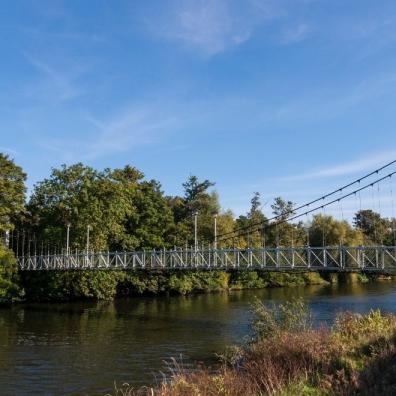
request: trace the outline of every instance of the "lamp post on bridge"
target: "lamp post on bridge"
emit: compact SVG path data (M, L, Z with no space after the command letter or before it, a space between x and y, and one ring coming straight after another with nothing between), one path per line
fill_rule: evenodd
M218 213L214 214L214 250L217 250L217 218L218 214L216 214Z
M70 237L69 239L70 235L70 223L67 224L67 229L66 246L66 254L69 255L69 243Z
M197 231L197 223L198 211L195 211L194 214L194 249L196 253L198 249Z
M87 256L89 252L89 245L90 231L91 227L89 224L87 227L87 233L86 248Z
M9 230L6 230L4 233L4 242L5 246L9 248L10 246L10 234Z

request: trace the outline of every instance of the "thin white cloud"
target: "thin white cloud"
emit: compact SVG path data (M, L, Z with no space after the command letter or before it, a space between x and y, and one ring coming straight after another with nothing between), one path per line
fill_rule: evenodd
M277 120L286 122L297 121L308 121L306 122L318 121L322 122L327 119L337 117L354 108L364 103L370 102L387 95L395 93L396 75L393 71L376 75L357 82L353 82L342 87L326 86L322 86L320 90L312 90L300 95L285 103L272 108L271 111L263 112L263 119Z
M57 99L55 100L65 101L73 99L83 94L83 90L74 82L80 75L81 71L73 72L69 69L67 72L62 69L54 67L42 60L32 56L30 54L24 53L24 55L28 62L40 72L42 76L25 87L25 94L36 98L37 99L52 100Z
M196 49L206 55L210 56L223 51L227 48L240 44L247 40L251 33L250 27L245 26L237 21L232 14L228 1L220 0L216 1L210 0L203 1L196 1L174 2L171 11L166 13L160 25L153 26L154 30L161 36L167 39L180 42L186 46Z
M369 156L363 159L349 162L328 167L315 170L311 172L302 173L298 175L293 175L279 178L278 180L289 181L300 181L307 180L328 178L348 175L366 171L374 170L376 167L380 167L391 161L396 160L396 149L391 151L387 151Z
M93 116L88 116L85 120L91 127L86 130L92 129L89 133L81 134L81 139L47 139L41 143L41 146L47 149L58 153L65 161L70 162L84 160L90 160L132 150L147 145L155 145L162 141L163 136L172 128L176 128L178 124L178 120L170 115L166 114L161 114L159 110L155 108L138 108L134 106L130 106L107 119L103 120Z
M241 3L231 0L193 0L179 1L175 0L165 5L160 16L145 18L150 30L156 37L181 43L186 47L197 51L207 56L211 56L237 46L249 40L257 27L261 24L285 17L293 7L286 1L264 0L251 0ZM301 23L296 26L285 30L282 34L282 41L290 43L302 40L308 31L307 25ZM268 36L269 41L273 40Z
M286 28L283 33L281 33L279 42L286 45L289 44L297 43L304 40L308 35L310 31L310 30L309 26L305 23L300 23L295 26Z
M113 153L125 151L140 146L157 142L164 131L174 124L176 120L171 117L159 118L153 116L152 111L130 108L109 121L103 122L93 118L90 120L99 128L99 133L95 141L88 144L86 156L91 158L102 156L109 153Z

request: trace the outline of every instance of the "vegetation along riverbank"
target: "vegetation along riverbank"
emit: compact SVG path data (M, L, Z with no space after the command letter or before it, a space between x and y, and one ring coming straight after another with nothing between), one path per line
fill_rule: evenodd
M134 389L126 385L115 389L114 396L187 396L209 395L236 396L271 395L394 395L396 391L396 316L384 314L377 310L364 315L349 313L339 313L332 327L313 328L310 312L301 300L273 307L269 307L257 300L254 305L254 338L243 346L230 348L221 358L221 368L215 372L203 369L186 371L177 365L171 379L164 380L157 388L146 388Z

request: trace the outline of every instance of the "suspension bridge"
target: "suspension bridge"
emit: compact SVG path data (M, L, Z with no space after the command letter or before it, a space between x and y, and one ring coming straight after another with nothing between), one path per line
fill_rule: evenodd
M92 252L87 248L83 251L72 253L68 247L69 229L67 235L67 247L59 254L31 254L30 250L22 249L20 254L17 247L17 258L20 270L25 271L78 270L213 270L313 271L364 272L396 273L396 235L394 211L392 179L396 173L395 160L357 179L311 201L263 221L247 225L219 235L217 234L216 217L214 219L214 243L199 247L197 235L197 217L195 213L195 245L190 248L157 249L149 251L107 252ZM362 194L367 193L371 196L371 208L381 213L381 203L380 186L387 184L386 202L390 203L391 216L389 234L393 243L384 246L383 242L364 246L344 246L342 238L337 246L327 246L325 228L323 228L322 246L309 246L309 229L307 226L307 246L294 246L293 240L290 246L266 246L266 234L271 229L278 228L281 224L304 220L308 221L309 217L319 213L325 213L326 209L337 206L344 221L344 211L342 203L352 199L355 203L357 212L362 213ZM235 239L258 232L261 237L261 247L235 247ZM371 226L375 235L377 226L374 222Z
M181 270L185 269L222 270L250 270L287 271L293 270L300 271L305 270L320 271L343 271L396 272L396 247L377 246L361 247L327 247L321 248L307 247L285 248L239 249L198 250L182 249L153 251L127 252L97 252L70 254L30 256L18 258L21 270L83 270L106 269L143 270Z

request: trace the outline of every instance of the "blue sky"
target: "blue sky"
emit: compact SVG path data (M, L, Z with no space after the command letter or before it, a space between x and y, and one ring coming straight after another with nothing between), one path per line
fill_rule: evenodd
M256 0L234 1L217 0L105 1L32 1L1 2L0 9L0 138L0 150L9 153L29 174L29 186L49 175L49 168L81 161L98 168L119 167L129 163L142 170L148 178L160 179L166 194L181 194L181 185L191 173L215 181L224 208L230 208L237 214L247 210L253 191L260 191L265 211L273 197L281 195L298 203L311 199L396 157L396 2L364 0Z

